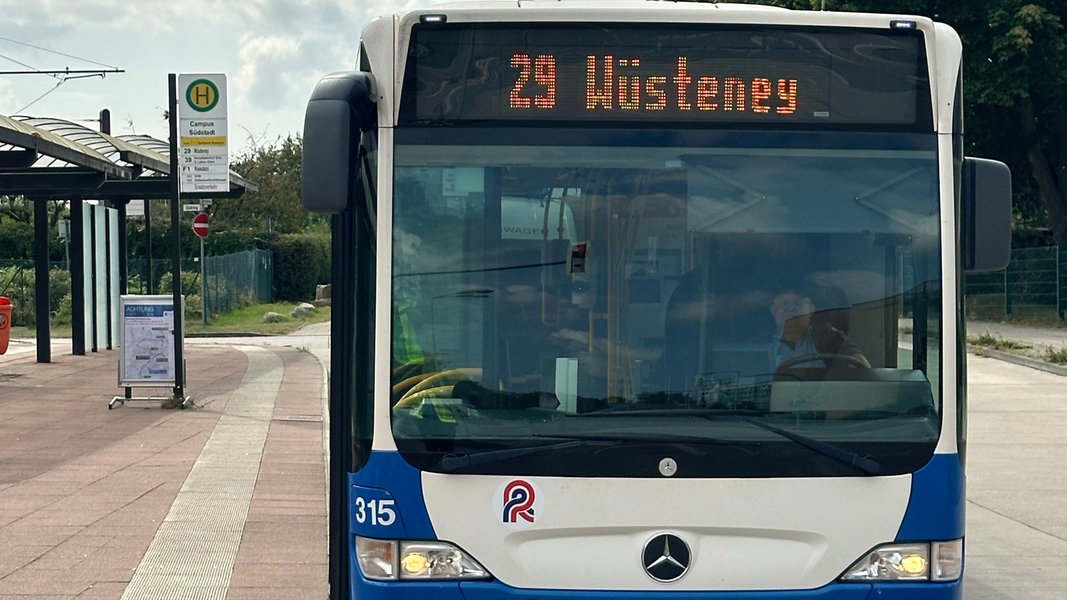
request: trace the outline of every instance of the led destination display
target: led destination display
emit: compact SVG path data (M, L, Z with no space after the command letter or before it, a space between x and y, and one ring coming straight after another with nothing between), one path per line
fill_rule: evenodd
M409 50L401 112L401 122L422 124L524 119L585 123L600 121L742 124L865 125L920 129L932 127L928 76L921 35L918 31L790 28L727 28L695 25L439 24L415 26Z
M584 98L584 108L587 112L619 110L637 112L670 110L708 112L720 111L740 113L794 115L797 107L797 78L781 78L773 81L765 77L753 77L750 81L738 76L701 75L695 78L689 73L687 56L679 56L671 72L642 72L642 59L590 54L586 59ZM533 57L523 52L511 56L510 65L516 71L507 106L509 111L534 108L535 112L555 110L558 106L559 84L556 54L544 54ZM565 83L568 92L573 86L574 82L569 79ZM573 99L574 94L570 93L564 96Z

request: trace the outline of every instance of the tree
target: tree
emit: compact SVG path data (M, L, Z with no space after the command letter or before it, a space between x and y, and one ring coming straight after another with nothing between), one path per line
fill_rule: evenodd
M329 221L323 216L310 213L303 206L300 197L302 153L302 140L298 137L289 136L277 144L257 147L231 164L232 169L258 186L258 191L248 192L239 199L221 200L216 204L213 223L219 223L222 235L231 231L238 238L254 239L258 245L268 246L274 251L275 297L281 299L311 298L316 284L328 282L330 269L329 240Z
M974 107L969 113L968 136L988 155L1011 165L1019 208L1016 212L1018 222L1023 225L1039 224L1044 215L1057 244L1067 247L1067 105L1067 74L1061 66L1067 58L1067 43L1064 39L1064 22L1067 17L1067 5L1060 0L1041 0L1037 2L983 0L968 6L968 14L960 15L958 26L970 59L965 65L965 86ZM972 12L978 5L985 9L979 13Z
M294 233L305 229L310 223L323 220L310 213L301 205L300 186L302 151L302 140L298 137L290 136L276 144L256 147L243 156L238 157L231 165L232 169L258 186L258 191L246 192L241 198L219 201L214 208L215 216L228 227L262 231L264 236L274 233Z
M23 259L33 255L34 232L33 228L35 207L35 202L22 196L0 196L0 259ZM50 260L62 260L64 253L62 241L60 240L57 225L60 219L65 218L68 213L67 203L62 201L46 201L50 241Z
M1067 247L1067 73L1061 66L1067 61L1067 41L1063 30L1067 19L1067 2L1060 0L848 0L752 0L747 3L772 4L788 8L913 14L930 17L953 27L960 34L964 49L964 81L966 154L1004 161L1012 169L1016 227L1028 228L1049 226L1057 244Z

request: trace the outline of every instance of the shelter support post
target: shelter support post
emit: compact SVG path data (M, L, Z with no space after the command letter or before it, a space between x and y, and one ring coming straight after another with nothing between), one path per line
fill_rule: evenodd
M70 198L71 276L72 318L72 354L82 356L86 355L85 282L84 222L84 210L83 199L79 194Z
M36 346L37 362L50 364L51 360L49 271L48 259L49 255L48 206L47 199L37 199L33 202L34 210L34 245L35 295Z

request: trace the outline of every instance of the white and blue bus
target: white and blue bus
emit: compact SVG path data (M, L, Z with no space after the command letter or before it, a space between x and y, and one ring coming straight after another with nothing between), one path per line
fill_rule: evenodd
M1011 181L1004 164L962 155L961 40L951 28L924 17L799 11L752 6L634 1L515 0L448 4L379 17L363 29L356 70L325 76L308 103L304 133L303 200L309 210L334 213L331 390L331 584L334 597L496 599L960 599L965 551L965 338L961 281L963 272L1002 269L1008 257Z

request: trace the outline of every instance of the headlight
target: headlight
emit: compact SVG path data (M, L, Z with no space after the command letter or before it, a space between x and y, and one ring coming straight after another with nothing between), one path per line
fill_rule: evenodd
M879 546L851 566L840 579L846 581L951 581L959 578L962 572L963 554L963 544L961 539L944 542L895 544Z
M356 551L359 567L366 578L380 580L397 580L479 579L490 577L489 573L476 561L453 544L436 541L412 541L380 540L356 536Z

